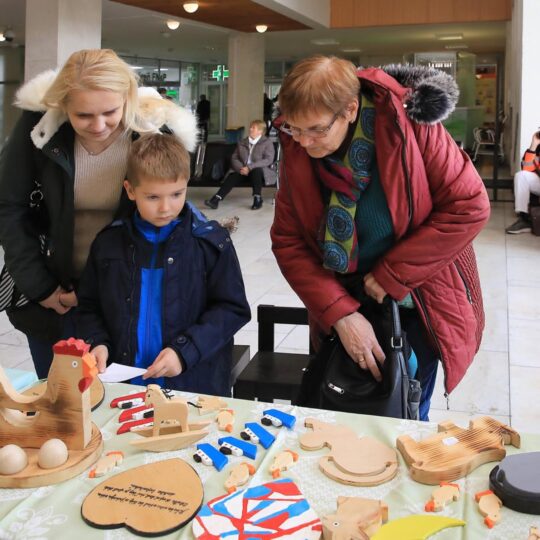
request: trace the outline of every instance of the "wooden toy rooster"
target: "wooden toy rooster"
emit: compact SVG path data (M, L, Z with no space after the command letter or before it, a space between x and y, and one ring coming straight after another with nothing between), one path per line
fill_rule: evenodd
M53 437L63 440L68 448L74 450L84 450L90 441L92 433L90 398L88 389L97 373L95 357L89 353L89 346L82 340L71 338L56 343L53 348L54 356L48 376L48 382L41 394L28 396L18 393L11 384L4 371L0 368L0 447L15 441L19 445L26 448L40 448L43 443Z

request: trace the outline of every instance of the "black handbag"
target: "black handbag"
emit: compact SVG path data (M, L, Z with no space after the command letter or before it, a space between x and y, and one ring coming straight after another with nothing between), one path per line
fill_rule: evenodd
M337 334L326 338L304 372L300 392L296 401L297 405L340 411L407 419L417 420L421 392L420 383L408 375L407 364L411 351L401 327L399 308L396 301L387 297L382 305L372 301L363 302L360 312L372 325L377 339L385 354L386 358L381 368L382 381L378 382L368 370L361 369L348 355Z

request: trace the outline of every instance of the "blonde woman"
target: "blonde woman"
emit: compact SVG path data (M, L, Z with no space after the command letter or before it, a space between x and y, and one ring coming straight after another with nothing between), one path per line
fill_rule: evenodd
M197 136L195 116L163 99L154 91L138 90L135 72L110 49L75 51L58 72L48 71L25 84L17 93L16 105L23 109L23 114L10 137L0 159L0 241L5 251L5 264L15 284L11 306L6 310L13 325L26 334L38 377L46 377L52 356L51 347L55 340L74 333L71 311L77 304L76 286L87 259L90 245L98 232L122 212L126 205L120 204L129 148L140 132L157 131L164 125L177 136L188 150L194 150Z

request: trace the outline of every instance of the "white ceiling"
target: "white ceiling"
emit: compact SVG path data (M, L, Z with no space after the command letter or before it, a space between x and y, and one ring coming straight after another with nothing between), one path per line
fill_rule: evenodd
M482 23L427 25L334 30L324 29L284 32L270 32L264 35L267 60L293 60L315 53L345 55L362 64L362 57L402 55L411 52L444 51L444 45L455 42L441 42L436 39L436 34L463 34L464 39L456 43L464 43L470 47L466 51L483 55L504 52L506 23ZM102 46L112 48L121 54L155 58L164 58L198 62L225 62L227 58L228 37L234 31L181 19L179 30L171 31L165 25L166 15L159 13L115 3L110 0L103 0ZM12 44L0 44L4 46L24 45L25 0L0 0L0 30L10 25L17 36ZM338 45L313 45L311 39L332 38L338 41ZM344 53L341 48L362 48L362 53Z

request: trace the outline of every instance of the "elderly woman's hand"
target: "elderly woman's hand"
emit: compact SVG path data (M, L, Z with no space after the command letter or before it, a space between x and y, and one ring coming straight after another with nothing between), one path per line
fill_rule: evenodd
M374 332L372 326L367 319L357 311L338 320L334 325L334 327L345 349L351 358L363 369L368 369L377 381L382 381L382 376L375 360L383 363L385 359L385 355L377 340Z
M364 289L367 295L376 300L381 305L387 293L377 281L371 273L369 273L364 276Z

